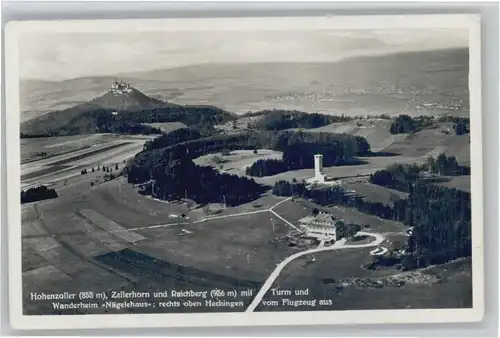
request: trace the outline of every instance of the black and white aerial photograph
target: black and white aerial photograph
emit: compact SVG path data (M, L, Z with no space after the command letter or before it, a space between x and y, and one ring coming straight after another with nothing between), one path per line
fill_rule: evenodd
M295 23L284 28L243 23L239 28L216 26L209 31L186 24L177 29L166 21L164 30L148 31L136 30L22 30L18 34L21 244L23 315L149 314L164 313L229 313L366 310L463 309L473 308L471 185L471 125L469 79L469 30L456 28L341 29Z

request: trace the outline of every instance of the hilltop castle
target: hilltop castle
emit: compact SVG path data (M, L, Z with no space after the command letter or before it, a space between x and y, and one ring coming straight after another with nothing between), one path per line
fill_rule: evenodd
M133 90L132 89L129 84L124 81L122 81L114 80L111 86L111 92L115 95L121 95L125 93L129 93Z

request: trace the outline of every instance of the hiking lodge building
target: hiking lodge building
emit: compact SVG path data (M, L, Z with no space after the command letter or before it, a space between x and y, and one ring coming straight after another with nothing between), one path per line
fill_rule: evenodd
M303 218L299 221L299 225L305 236L315 238L319 240L330 241L336 241L337 239L336 227L335 223L338 222L329 214L324 213L320 213L316 216L308 216Z

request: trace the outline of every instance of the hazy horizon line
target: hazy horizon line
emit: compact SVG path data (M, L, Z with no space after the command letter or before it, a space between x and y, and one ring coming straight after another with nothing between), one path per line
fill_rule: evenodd
M52 80L40 78L32 78L19 76L19 81L47 82L52 83L57 83L82 79L97 78L114 77L118 79L125 77L134 78L133 74L153 72L186 68L210 65L223 66L247 65L270 64L326 64L330 63L332 64L354 59L373 58L377 58L394 55L420 53L429 53L448 50L451 51L455 50L462 51L469 50L469 47L459 47L443 48L439 48L423 50L415 50L395 51L383 52L379 54L355 55L343 57L337 60L327 61L323 61L319 60L315 61L285 61L251 62L223 62L225 63L217 62L197 63L189 65L183 65L171 67L155 68L147 70L140 70L121 73L114 73L98 75L94 75L90 74L85 76L72 77L58 80Z

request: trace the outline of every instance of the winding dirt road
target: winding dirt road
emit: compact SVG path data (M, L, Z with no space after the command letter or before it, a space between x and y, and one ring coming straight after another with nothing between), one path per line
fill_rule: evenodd
M368 243L356 245L349 244L345 244L345 238L338 241L333 245L328 247L320 246L316 248L299 252L288 257L277 266L267 279L248 307L245 312L253 312L260 303L265 295L266 294L287 264L300 257L310 254L319 252L355 248L363 248L377 246L381 244L385 239L381 234L365 232L360 231L356 234L361 235L375 237L374 241Z

